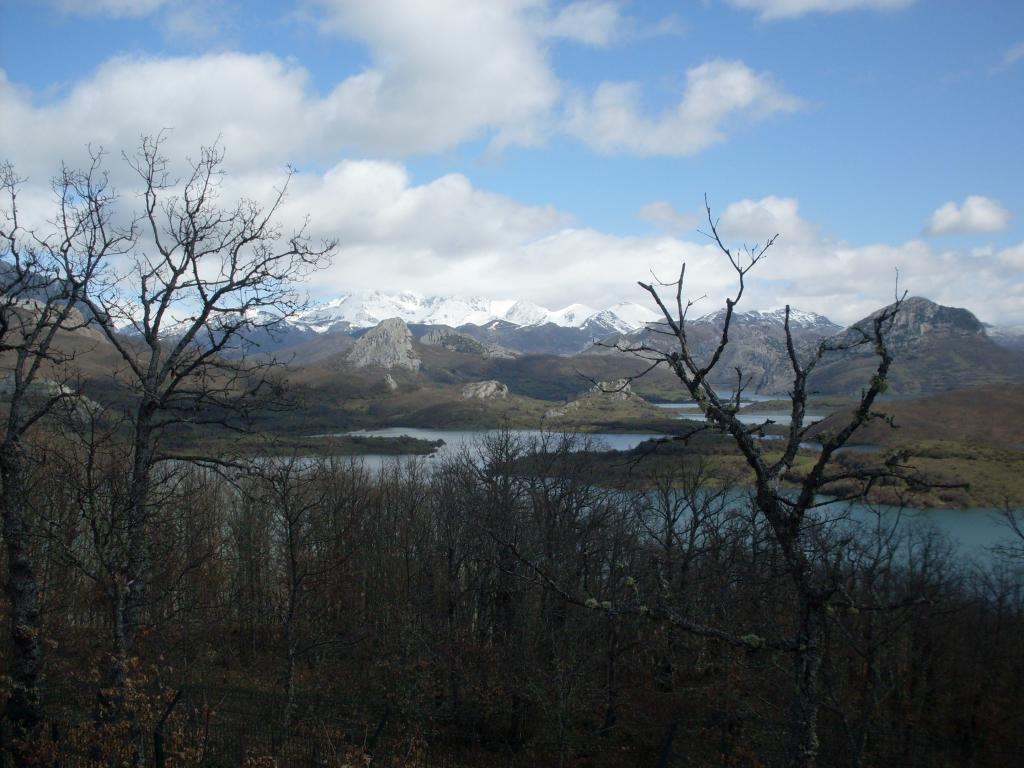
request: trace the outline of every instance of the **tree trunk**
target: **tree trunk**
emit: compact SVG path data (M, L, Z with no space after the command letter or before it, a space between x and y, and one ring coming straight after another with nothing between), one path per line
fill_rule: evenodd
M129 504L128 537L129 549L126 560L128 571L127 592L124 603L123 630L125 634L125 649L131 653L147 600L151 567L148 516L148 505L151 488L153 441L152 433L147 424L139 423L136 428L134 443L134 460ZM140 414L140 422L144 417Z
M821 664L821 643L825 618L824 606L817 600L805 595L801 600L801 620L798 637L798 648L794 654L795 687L790 736L790 765L794 768L812 768L816 765L819 747L818 726L818 717L820 705L819 676Z

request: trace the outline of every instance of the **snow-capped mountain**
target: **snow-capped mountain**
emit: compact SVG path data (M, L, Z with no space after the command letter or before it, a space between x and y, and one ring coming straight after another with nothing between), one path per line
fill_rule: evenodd
M738 324L756 325L784 327L785 321L785 308L766 311L755 310L743 312L734 312L732 322ZM817 313L790 308L790 328L806 330L815 329L828 330L833 329L838 332L841 328L826 317ZM721 322L724 318L726 310L721 309L700 317L696 322L713 324Z
M620 302L607 309L597 313L588 318L585 325L603 327L614 333L625 333L645 327L648 323L657 322L661 318L656 312L640 305L630 302Z
M538 305L528 301L518 300L499 318L493 318L485 322L497 319L501 319L522 326L530 326L542 324L548 321L549 311ZM486 323L474 323L480 325Z
M481 326L499 319L523 327L539 326L548 323L567 328L581 328L596 321L613 331L634 330L656 317L653 313L636 304L620 303L601 311L577 302L554 311L525 300L494 300L477 297L424 296L411 292L390 295L373 291L344 296L313 307L294 318L291 323L319 333L330 331L373 327L386 318L398 317L408 323L457 327L469 324Z
M1016 325L1007 325L995 326L988 324L984 324L988 336L997 344L1006 348L1024 351L1024 324Z
M337 329L339 325L344 324L351 328L366 328L376 326L381 320L397 317L408 323L457 326L469 322L482 324L509 311L516 302L512 301L494 301L476 297L468 298L435 296L425 297L413 292L405 292L393 295L373 291L348 295L316 306L298 315L293 322L318 332L324 332Z
M598 312L594 308L579 303L575 303L561 309L550 312L546 321L564 327L579 328L586 324L589 319Z

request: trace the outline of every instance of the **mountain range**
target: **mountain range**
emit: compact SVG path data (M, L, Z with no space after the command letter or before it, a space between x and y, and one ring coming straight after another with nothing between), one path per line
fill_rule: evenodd
M505 381L513 390L543 399L567 396L580 386L575 372L600 380L629 375L638 360L615 347L660 346L674 341L659 332L658 316L652 309L624 301L602 310L575 303L554 311L523 300L497 300L375 291L344 296L301 312L270 331L256 330L249 340L260 353L289 361L293 367L326 365L335 368L389 368L393 365L440 384L466 384L480 377ZM905 301L889 336L897 361L890 376L890 391L900 394L919 394L970 385L1000 383L1024 378L1024 361L1016 334L987 327L966 309L942 306L922 297ZM728 344L712 378L716 386L733 387L738 368L751 392L784 395L792 379L785 343L785 310L734 312ZM874 368L870 350L866 347L843 354L829 354L819 365L811 383L818 392L854 395ZM807 355L821 340L855 334L859 325L870 324L871 316L846 329L819 314L792 308L789 325L797 348ZM720 337L725 310L718 310L687 321L687 339L697 361L711 359ZM672 382L653 376L656 387L640 386L640 393L661 398ZM541 365L519 356L548 358Z
M597 341L639 331L662 319L654 310L632 302L620 302L600 310L577 302L555 310L524 300L494 300L477 297L424 296L411 292L392 294L373 291L348 295L313 306L279 323L271 333L257 331L251 339L265 354L303 346L300 355L306 359L321 356L314 350L344 347L345 343L337 334L357 337L388 319L397 318L408 324L417 337L435 328L456 329L490 348L500 348L528 354L574 355L590 348ZM794 310L791 315L791 326L800 333L814 330L826 335L840 331L840 327L821 315ZM738 313L734 319L737 325L782 327L784 310ZM718 312L693 321L713 325Z
M361 298L349 296L307 311L270 332L263 328L250 341L256 352L286 362L289 379L315 407L302 418L318 418L325 426L391 424L493 423L497 404L477 395L467 401L463 394L467 386L501 394L501 412L520 421L586 394L596 381L613 381L636 375L646 364L624 349L641 345L656 347L675 341L659 332L654 312L626 302L596 312L577 304L555 311L524 302L376 293ZM889 335L896 361L889 375L889 395L903 396L941 392L972 386L1024 383L1024 352L996 344L998 338L969 311L915 298L906 300ZM738 368L747 392L784 396L791 384L782 310L735 312L728 342L710 381L725 391L735 386ZM811 380L811 391L821 395L855 396L872 374L876 361L868 347L823 358ZM108 395L117 360L97 331L83 328L60 342L71 350L88 345L91 354L79 355L92 397ZM846 329L817 314L792 309L789 323L798 352L806 357L823 339L841 339L871 321L871 315ZM719 310L687 322L687 340L697 361L709 361L720 338L723 313ZM632 383L635 394L654 402L684 398L678 381L663 367Z
M409 324L458 326L469 325L483 326L496 321L505 322L520 327L530 327L550 324L566 328L582 328L588 325L609 328L614 332L624 332L638 328L658 318L654 311L634 303L622 302L601 311L577 302L553 311L529 301L513 299L495 300L480 297L424 296L411 291L388 295L378 290L346 295L314 306L296 315L289 321L292 325L318 333L353 330L372 327L388 318L399 318Z
M394 294L370 291L351 294L316 305L297 314L289 321L292 325L319 333L341 330L348 331L375 326L385 319L400 318L408 324L485 327L496 322L522 327L537 327L549 324L564 328L592 328L611 333L625 333L637 330L662 318L657 311L633 302L620 302L601 310L577 302L555 310L521 299L492 300L480 297L426 296L410 291ZM784 313L782 309L769 312L755 311L738 314L737 320L741 322L764 322L782 325ZM819 326L835 326L826 318L811 312L795 310L791 314L791 323L802 327ZM710 321L720 314L720 310L699 319Z

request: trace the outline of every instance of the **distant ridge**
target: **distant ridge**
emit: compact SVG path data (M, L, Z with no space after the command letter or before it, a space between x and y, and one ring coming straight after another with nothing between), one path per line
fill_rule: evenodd
M494 321L503 321L522 327L540 326L549 323L560 327L581 328L590 323L609 327L616 331L633 330L659 318L652 309L630 302L621 302L601 310L577 302L553 311L529 301L515 299L493 300L479 297L425 296L412 292L393 294L372 291L347 295L315 306L293 317L290 323L321 333L330 331L373 327L386 318L398 317L410 324L441 325L455 328L469 324L481 326Z
M888 390L891 394L908 395L926 394L972 386L1018 382L1024 380L1024 354L998 345L988 335L984 326L970 310L940 305L921 296L905 299L888 335L890 348L895 358L888 380ZM824 392L856 394L877 363L868 344L850 354L829 360L819 367L811 379L812 386ZM840 338L855 339L860 335L857 329L868 329L882 308L846 329Z

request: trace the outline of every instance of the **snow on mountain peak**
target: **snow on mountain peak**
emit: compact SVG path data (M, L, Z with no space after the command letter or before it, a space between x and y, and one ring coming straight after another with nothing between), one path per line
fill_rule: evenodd
M500 318L521 326L529 326L541 324L548 321L548 318L551 313L544 308L532 302L521 300L516 300Z
M613 314L632 329L637 329L645 326L646 324L663 320L662 316L650 308L631 302L620 302L605 311Z
M785 308L780 308L768 311L754 310L744 312L736 311L733 316L733 322L744 323L756 323L783 326L785 322ZM818 328L834 326L835 324L826 317L817 313L790 308L790 325L794 328ZM723 320L725 316L725 309L720 309L697 318L697 322L717 323Z
M503 321L526 327L548 323L571 328L592 328L597 331L624 333L637 330L661 318L653 309L633 302L623 301L599 311L588 305L575 303L553 311L527 300L495 300L479 297L439 296L424 296L412 291L388 294L375 290L341 296L313 307L298 315L293 323L321 333L335 329L373 327L385 319L396 317L408 323L457 326L468 324L483 325L495 321ZM737 313L738 321L783 323L784 309L769 312ZM829 323L827 319L813 313L791 310L791 322L802 327L820 326ZM722 316L720 310L700 319L710 322Z
M548 314L548 322L561 326L578 328L585 324L586 321L596 313L596 310L586 305L578 303L573 303L561 309L553 311Z

